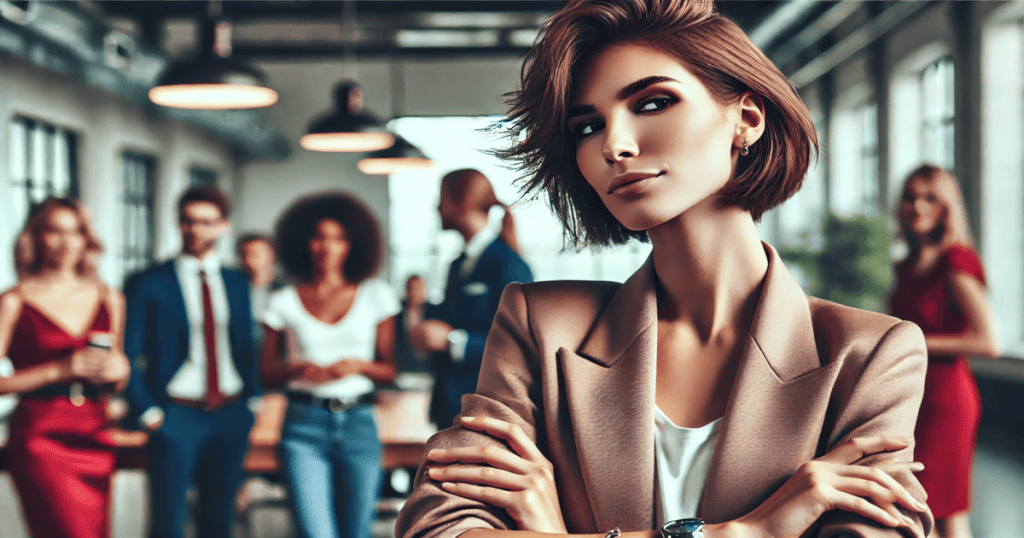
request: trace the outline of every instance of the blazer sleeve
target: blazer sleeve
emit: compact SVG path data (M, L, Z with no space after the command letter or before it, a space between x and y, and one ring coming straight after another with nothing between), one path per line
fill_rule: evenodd
M922 399L927 358L924 338L920 329L912 323L904 321L893 325L882 338L865 361L845 370L837 381L839 398L837 418L829 438L829 449L851 438L883 435L913 437L918 412ZM824 515L817 537L832 538L846 533L860 538L906 537L923 538L931 532L934 520L930 511L914 512L900 508L916 523L911 528L894 528L884 527L846 512L837 511ZM902 464L913 462L913 446L901 451L868 457L858 464L882 467L897 480L918 500L924 501L927 495L914 475Z
M141 274L129 279L125 286L126 311L125 316L124 352L131 364L131 372L128 385L125 391L125 396L130 406L131 416L136 418L147 409L157 405L146 384L147 359L145 354L147 349L146 338L151 325L148 292L144 279L145 275Z
M461 416L490 416L519 425L535 441L539 414L535 386L539 376L537 347L529 327L526 299L519 284L511 284L504 291L484 353L477 392L463 397ZM424 459L417 474L413 491L398 516L395 533L397 538L453 538L472 528L515 529L514 523L503 509L447 493L425 474L427 465ZM507 451L509 446L491 437L456 425L433 435L427 443L425 452L437 448L490 445Z

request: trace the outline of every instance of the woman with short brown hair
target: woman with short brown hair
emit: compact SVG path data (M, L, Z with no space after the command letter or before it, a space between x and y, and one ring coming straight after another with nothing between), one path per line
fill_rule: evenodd
M490 332L476 394L464 397L459 425L433 436L414 491L398 519L398 536L478 538L545 534L648 537L670 537L753 538L926 536L932 523L914 472L912 435L925 372L925 349L920 330L912 324L805 296L774 250L759 240L754 221L798 190L817 144L810 115L790 83L735 24L718 14L708 0L574 0L546 23L522 70L521 90L512 95L512 148L503 153L523 168L527 190L544 192L576 246L618 244L635 238L653 243L651 259L624 283L552 282L508 286Z
M15 393L21 400L11 419L8 453L9 467L32 536L98 538L109 536L109 510L110 476L114 469L114 451L101 432L106 424L106 396L123 388L131 370L121 349L125 301L120 293L105 286L96 275L96 261L103 247L93 230L84 203L66 198L49 198L34 210L16 243L15 256L19 283L0 297L0 356L7 355L15 367L13 375L0 378L0 394Z

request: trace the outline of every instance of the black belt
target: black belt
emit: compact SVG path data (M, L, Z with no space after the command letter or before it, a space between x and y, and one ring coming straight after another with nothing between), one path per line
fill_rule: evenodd
M354 400L343 400L339 398L330 398L320 397L307 392L295 391L287 391L286 394L289 402L304 403L316 407L321 407L333 413L340 413L362 405L372 404L375 400L374 392L368 393L360 396Z
M22 394L20 398L41 398L64 397L70 398L75 405L81 405L87 399L97 399L100 394L99 389L93 385L79 382L68 384L58 384L48 385L27 393Z

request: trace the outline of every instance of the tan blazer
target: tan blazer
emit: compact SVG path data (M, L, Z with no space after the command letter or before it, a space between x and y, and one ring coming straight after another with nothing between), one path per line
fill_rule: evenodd
M654 529L654 413L657 329L655 274L650 260L624 283L562 281L508 286L488 337L477 392L463 398L462 416L488 415L519 424L553 463L564 519L570 533L603 533L617 526L624 530ZM885 434L912 437L924 383L926 353L922 331L911 323L805 296L768 245L769 268L712 458L699 516L709 523L732 520L751 512L781 486L801 464L820 456L847 438ZM420 467L415 489L398 517L396 537L452 537L472 528L516 528L503 510L446 493ZM887 529L843 513L828 514L807 536L829 536L839 528L861 536L925 536L932 526L931 513L909 513L916 523L913 528ZM485 435L454 426L431 437L426 449L489 444L508 448ZM885 467L921 501L926 495L914 476L903 466ZM864 465L912 461L912 448L864 461Z

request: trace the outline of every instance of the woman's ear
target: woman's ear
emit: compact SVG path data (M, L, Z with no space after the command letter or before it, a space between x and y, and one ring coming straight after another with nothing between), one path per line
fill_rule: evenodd
M763 134L765 129L765 110L763 98L750 90L742 94L736 104L739 114L737 129L734 145L740 149L744 144L752 147Z

